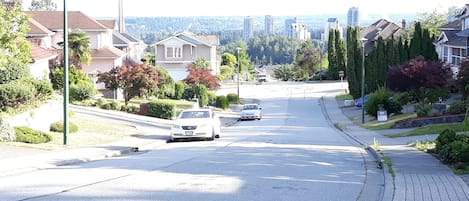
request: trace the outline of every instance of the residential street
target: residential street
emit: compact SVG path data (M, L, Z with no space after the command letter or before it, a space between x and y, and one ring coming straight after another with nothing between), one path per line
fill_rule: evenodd
M41 170L0 178L0 200L267 200L358 200L363 193L375 192L366 196L379 196L381 189L377 188L367 192L365 182L374 179L366 172L371 168L366 164L371 158L362 148L332 127L324 117L319 104L319 97L324 93L340 90L340 83L328 84L245 85L241 89L241 96L249 100L257 99L263 108L264 118L259 121L242 121L230 127L222 128L222 137L214 141L181 142L165 144L151 148L147 151L92 162ZM142 125L141 129L151 129L150 125ZM229 88L218 92L225 93L234 89Z

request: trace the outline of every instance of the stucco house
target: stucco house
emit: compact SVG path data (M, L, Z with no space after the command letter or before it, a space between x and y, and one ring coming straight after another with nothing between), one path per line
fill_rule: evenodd
M187 68L193 61L200 57L205 58L210 64L210 68L214 74L219 73L220 59L217 55L217 47L219 44L219 37L215 35L198 35L187 32L182 32L160 41L152 45L155 51L155 65L165 68L174 80L182 80L188 76Z
M440 36L437 39L434 44L440 60L445 63L449 64L454 74L458 73L461 61L467 58L467 52L469 45L469 4L466 4L460 11L460 12L455 18L455 20L448 23L438 28L441 32Z
M95 82L97 79L96 75L100 72L105 72L121 65L127 54L113 45L113 34L114 30L109 28L90 17L79 11L68 11L68 25L70 30L79 30L85 32L90 39L90 48L92 59L89 65L83 65L81 70L85 71ZM42 35L37 35L32 29L28 32L28 36L35 40L37 44L42 44L43 48L59 50L59 62L63 56L62 53L61 48L58 44L63 41L63 11L25 11L26 14L30 15L30 24L40 27L43 32ZM103 84L95 84L95 87L99 90L103 92L106 97L113 97L115 93L106 91Z
M32 61L29 67L31 76L37 79L43 79L50 78L50 74L51 68L57 64L59 54L56 48L53 48L51 44L51 37L54 33L33 19L30 18L28 22L30 29L27 34L27 39L31 45L31 55Z

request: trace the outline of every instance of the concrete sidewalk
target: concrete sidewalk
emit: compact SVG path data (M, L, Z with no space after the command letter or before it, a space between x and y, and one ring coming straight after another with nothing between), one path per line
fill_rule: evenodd
M135 152L150 150L167 143L169 136L165 139L161 137L156 138L136 136L134 137L128 137L120 141L104 144L72 148L64 148L63 150L51 151L47 151L24 147L12 146L1 144L2 153L0 153L0 177L5 176L14 175L31 171L56 167L66 165L70 165L113 157ZM104 110L94 108L75 106L70 106L75 110L81 110L83 113L98 112L100 116L111 117L114 119L127 119L131 122L138 122L142 124L153 126L161 131L168 129L172 121L168 120L154 118L114 111ZM230 126L234 124L238 121L239 117L238 113L234 112L214 111L220 115L221 122L223 126ZM138 129L140 125L133 125Z
M372 146L375 141L379 143L381 149L385 157L389 158L392 163L391 169L395 174L394 178L387 170L382 172L386 174L385 191L382 201L465 201L469 200L469 188L465 182L458 176L453 173L448 167L432 156L426 153L420 151L408 145L409 138L400 139L388 138L374 131L364 129L354 124L342 111L334 96L324 96L321 101L331 122L336 125L339 124L344 127L343 133L359 141L365 146ZM417 136L410 139L414 141L419 140L427 140L430 138L435 138L435 136Z

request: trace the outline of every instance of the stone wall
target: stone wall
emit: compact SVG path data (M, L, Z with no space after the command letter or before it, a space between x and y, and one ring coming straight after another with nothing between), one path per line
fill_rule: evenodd
M433 117L429 117L412 119L399 121L395 123L392 127L393 128L410 128L419 127L431 124L446 123L453 123L460 122L464 121L465 115L463 114L459 114L461 115L452 115Z

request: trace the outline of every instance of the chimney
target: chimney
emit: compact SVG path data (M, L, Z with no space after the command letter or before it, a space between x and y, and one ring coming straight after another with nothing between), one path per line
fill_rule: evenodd
M406 20L404 19L402 19L401 26L402 29L406 29Z
M119 33L124 33L125 31L125 26L123 10L123 0L119 0L119 1L118 5L119 3L118 10L119 8L118 15L118 29Z

